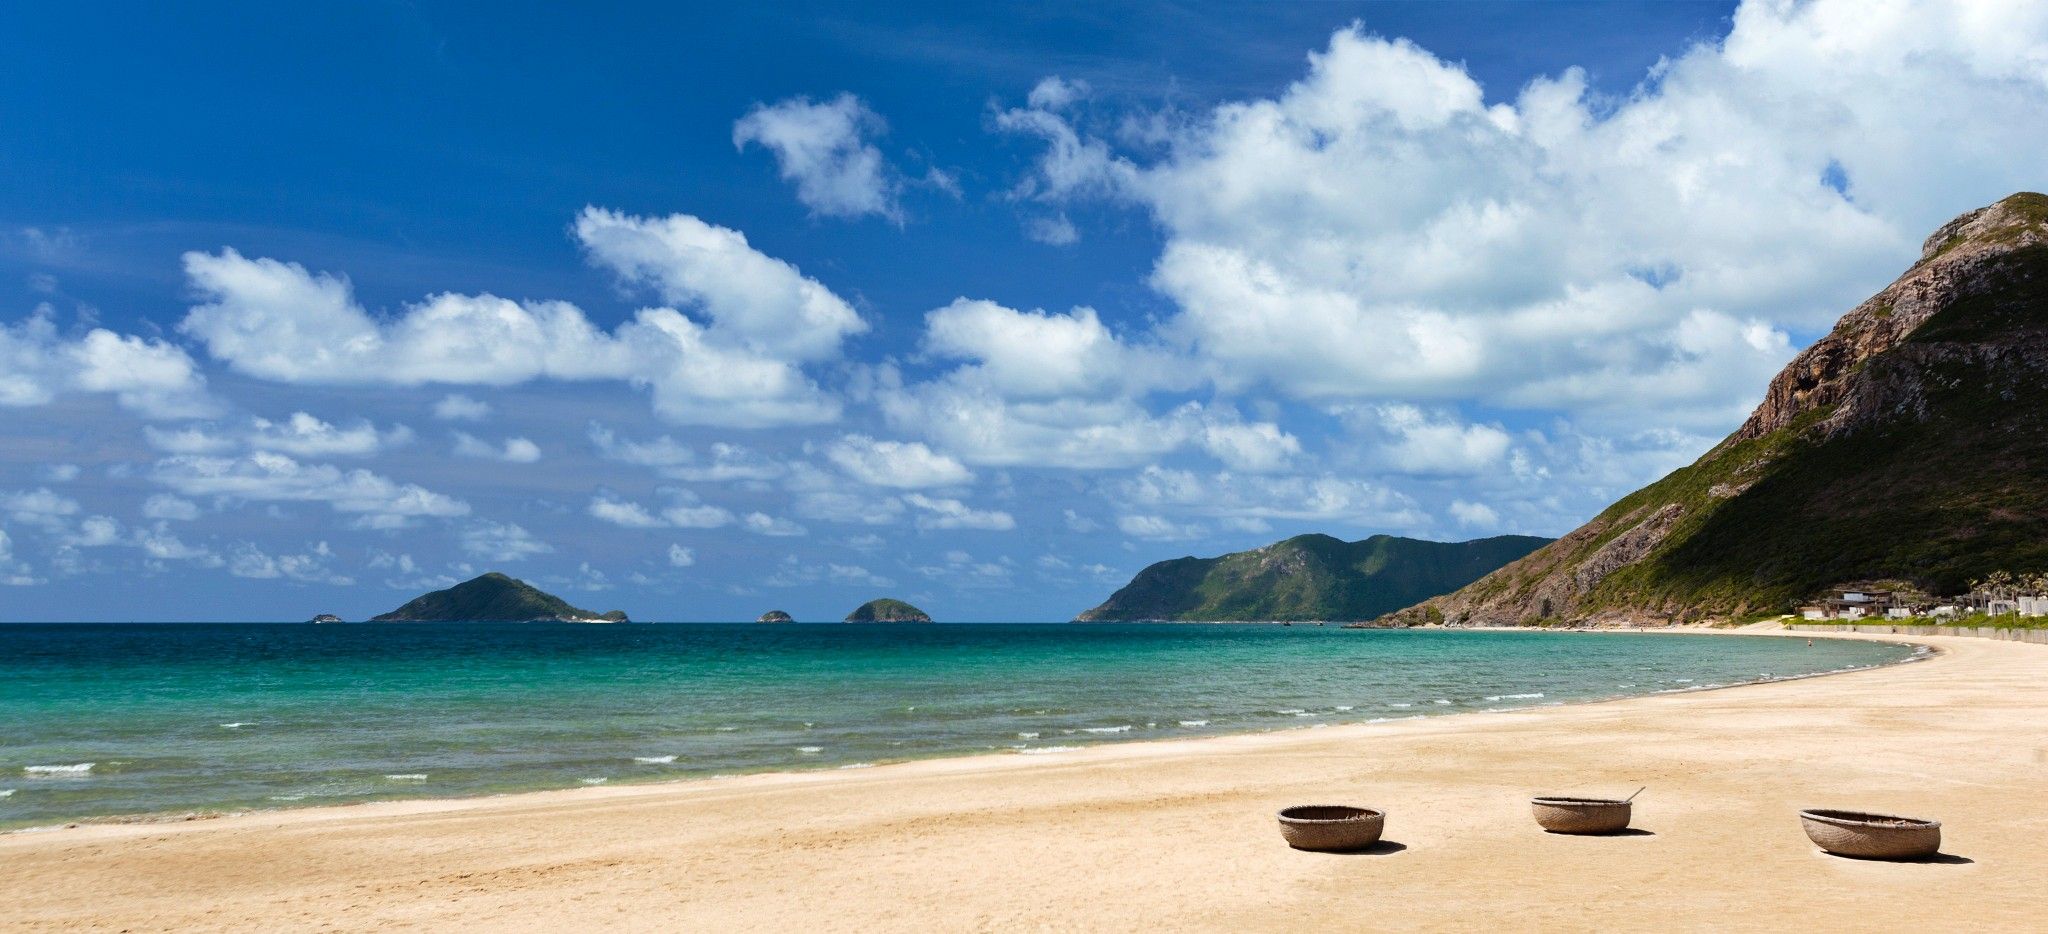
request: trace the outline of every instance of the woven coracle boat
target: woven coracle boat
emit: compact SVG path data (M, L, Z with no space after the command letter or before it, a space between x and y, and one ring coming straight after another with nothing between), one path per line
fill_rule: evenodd
M1537 823L1546 831L1564 834L1601 834L1614 833L1627 828L1632 817L1632 802L1627 800L1590 798L1566 796L1539 796L1532 799L1532 812Z
M1285 808L1278 813L1278 820L1282 836L1290 846L1301 850L1338 852L1364 849L1378 843L1383 832L1385 813L1376 809L1336 805L1307 805Z
M1936 821L1879 814L1829 809L1808 809L1800 812L1801 823L1808 837L1823 850L1839 855L1863 858L1896 860L1926 857L1938 853L1941 842L1940 822Z

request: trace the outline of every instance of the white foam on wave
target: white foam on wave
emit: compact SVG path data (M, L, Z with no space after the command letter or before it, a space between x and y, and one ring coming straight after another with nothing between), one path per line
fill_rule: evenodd
M1439 699L1433 702L1438 705L1451 705L1453 701L1446 699Z
M869 762L857 762L838 766L837 769L842 770L859 769L872 768L876 764Z
M1279 709L1276 713L1291 715L1301 715L1306 713L1306 711L1298 708Z
M1020 731L1015 735L1020 739L1035 739L1040 737L1040 732L1030 731Z
M0 798L4 798L13 796L17 790L9 788L10 789L0 789Z
M1132 728L1131 724L1111 727L1082 728L1082 732L1094 734L1110 734L1130 731Z
M388 774L383 777L389 781L404 782L423 782L427 780L428 776L424 773L400 773L398 774Z
M823 752L823 747L815 746L801 746L797 751L802 754L817 754Z
M645 764L671 764L677 760L677 755L671 754L670 755L654 756L639 756L633 757L633 762Z
M1019 754L1031 755L1050 754L1076 750L1081 747L1069 746L1045 746L1041 747L1018 748L1014 750Z
M37 776L81 776L90 774L96 763L88 762L68 765L33 765L24 767L24 773Z
M589 777L580 780L581 784L586 785L601 785L608 782L608 777Z
M1354 705L1342 705L1334 707L1335 711L1343 712L1355 709Z
M269 800L286 802L303 800L308 796L304 794L295 794L291 795L277 795L269 796Z
M1490 702L1495 702L1503 700L1536 699L1546 696L1540 692L1534 693L1518 693L1488 696L1484 699Z
M226 729L239 729L253 724L252 722L239 721L218 724L220 727Z
M1409 708L1413 706L1414 703L1396 702L1394 703L1389 703L1388 706L1395 708Z
M1199 727L1208 725L1211 721L1204 719L1198 720L1182 720L1178 721L1179 725L1183 727Z
M735 726L721 726L716 728L716 731L721 732L735 732L739 730L739 728Z

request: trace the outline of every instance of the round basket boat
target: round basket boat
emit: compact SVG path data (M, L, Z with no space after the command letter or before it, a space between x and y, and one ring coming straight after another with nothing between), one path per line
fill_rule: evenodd
M1940 822L1936 821L1860 812L1825 809L1808 809L1800 812L1801 822L1808 837L1823 850L1839 855L1873 859L1903 860L1932 856L1939 851L1941 841Z
M1632 802L1627 800L1590 798L1566 796L1539 796L1532 799L1532 812L1537 823L1548 832L1564 834L1601 834L1616 833L1628 827L1632 813Z
M1315 851L1345 851L1365 849L1380 841L1384 826L1385 812L1368 808L1334 805L1309 805L1285 808L1278 813L1280 831L1286 842L1296 849Z

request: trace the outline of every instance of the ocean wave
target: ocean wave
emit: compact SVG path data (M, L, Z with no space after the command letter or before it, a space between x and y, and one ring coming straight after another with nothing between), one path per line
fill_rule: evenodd
M1413 706L1413 703L1395 702L1393 703L1389 703L1387 706L1395 708L1409 708Z
M1082 728L1082 732L1094 734L1112 734L1130 731L1133 727L1130 725L1120 725L1122 726L1106 727Z
M32 765L22 768L25 774L38 776L81 776L90 774L96 763L88 762L68 765Z
M291 795L277 795L269 796L268 800L287 802L304 800L308 795L303 794L295 794Z
M869 762L857 762L838 766L837 770L863 769L874 767L875 763Z
M716 728L716 732L737 732L740 727L732 726L721 726Z
M798 748L797 751L802 754L817 754L823 752L823 747L815 746L803 746Z
M9 788L10 789L0 789L0 798L4 798L13 796L17 790Z
M1446 699L1439 699L1433 702L1438 705L1451 705L1453 701Z
M608 782L608 777L589 777L580 779L581 784L591 786L604 784Z
M219 727L226 729L239 729L246 726L253 725L253 722L240 721L234 722L220 723Z
M1041 733L1033 731L1021 731L1015 734L1018 739L1035 739L1040 737Z
M1308 712L1298 708L1278 709L1275 713L1287 715L1302 715Z
M678 755L670 754L671 755L653 756L639 756L633 757L633 761L637 763L648 764L670 764L676 761Z
M1541 698L1545 696L1542 692L1536 692L1534 693L1518 693L1486 696L1485 700L1492 702L1504 700L1533 699Z
M1197 720L1182 720L1178 721L1179 725L1183 727L1199 727L1208 725L1211 721L1204 719Z
M1077 750L1082 747L1070 746L1044 746L1040 747L1017 748L1015 751L1019 754L1031 755L1048 754Z
M424 773L400 773L398 774L387 774L383 776L386 780L397 782L423 782L427 780L428 775Z

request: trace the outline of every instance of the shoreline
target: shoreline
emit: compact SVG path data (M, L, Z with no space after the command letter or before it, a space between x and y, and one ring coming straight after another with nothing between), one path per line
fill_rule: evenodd
M2039 922L2031 868L2048 858L2048 804L2037 796L2039 770L2048 759L2048 648L1987 639L1840 635L1938 648L1925 662L1684 693L1310 730L1111 744L1054 757L959 756L871 768L264 812L182 824L100 825L0 838L0 928L302 929L461 925L489 930L625 927L866 930L915 928L1298 929L1302 927L1777 930L1795 922L1823 927L2022 928ZM1820 855L1796 826L1799 807L1862 808L1944 820L1944 858L1920 865L1855 861ZM1284 847L1271 821L1275 809L1301 803L1352 803L1387 810L1387 845L1360 855L1308 854ZM1549 836L1532 825L1530 794L1625 793L1642 784L1634 835L1606 838Z
M1791 675L1773 676L1722 684L1698 685L1551 703L1376 718L1370 720L1177 737L1160 737L1100 742L1037 754L990 751L941 753L926 757L798 770L788 769L522 789L497 793L410 798L402 797L350 802L298 804L236 809L118 813L81 817L58 823L0 829L0 842L15 836L61 833L100 828L173 828L240 819L333 810L349 815L380 806L400 807L404 813L432 813L436 805L460 811L465 805L544 795L576 795L604 797L606 793L772 778L825 777L942 762L989 760L1055 765L1083 753L1154 744L1192 744L1255 737L1285 737L1304 732L1351 731L1413 722L1618 703L1637 699L1718 691L1845 675L1932 660L1942 654L1940 647L1906 638L1844 633L1821 637L1887 643L1923 650L1891 662ZM1505 626L1446 627L1440 631L1530 634L1634 634L1815 637L1782 629L1743 629L1685 626L1626 629L1551 629Z

